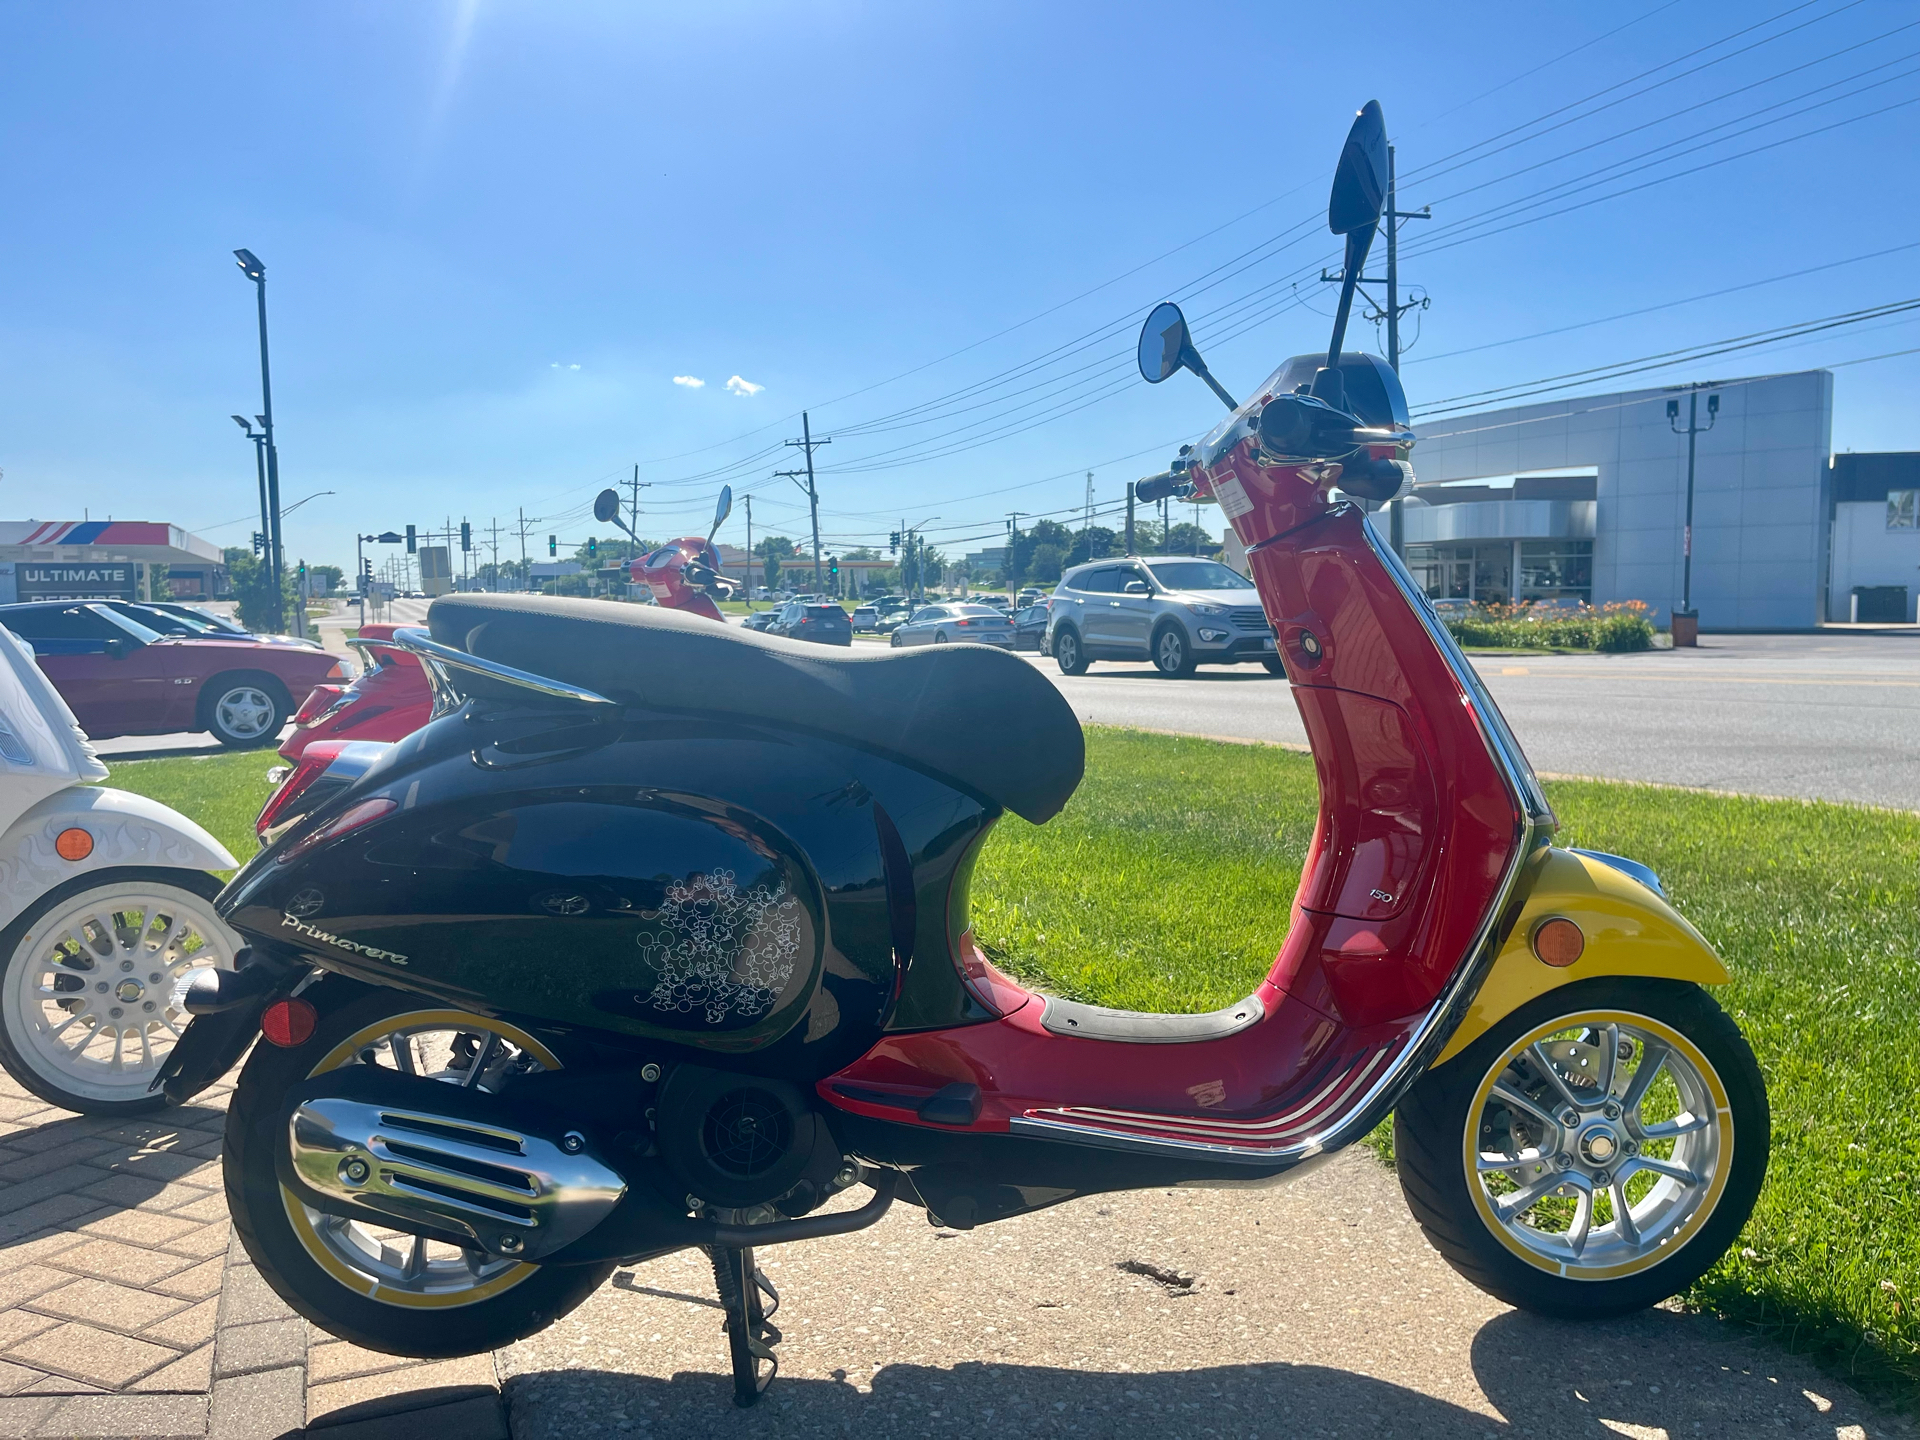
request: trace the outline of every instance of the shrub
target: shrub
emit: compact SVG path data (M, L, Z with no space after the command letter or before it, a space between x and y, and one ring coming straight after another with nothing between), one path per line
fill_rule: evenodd
M1461 645L1488 648L1515 648L1574 649L1619 652L1650 650L1655 633L1644 601L1610 602L1599 607L1582 605L1571 611L1558 609L1538 610L1530 603L1474 606L1463 613L1443 617L1448 628Z

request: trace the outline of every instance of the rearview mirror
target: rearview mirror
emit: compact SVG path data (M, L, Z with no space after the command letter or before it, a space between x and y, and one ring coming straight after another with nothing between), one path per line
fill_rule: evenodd
M723 485L716 502L713 523L708 538L709 544L720 526L730 515L731 507L731 485Z
M111 638L104 642L104 653L110 658L117 661L125 659L129 653L131 648L127 639Z
M594 518L602 524L615 520L620 510L620 500L616 491L610 487L601 491L596 497L593 508Z
M1137 359L1141 374L1148 383L1159 384L1182 368L1184 354L1190 347L1188 330L1183 313L1176 304L1164 301L1151 312L1142 328L1137 346Z
M1151 593L1150 588L1144 580L1133 579L1126 582L1122 592L1129 595L1146 595Z
M1329 229L1333 234L1346 235L1377 224L1384 208L1387 184L1387 142L1382 109L1377 101L1369 101L1360 111L1352 125L1336 169L1329 204Z

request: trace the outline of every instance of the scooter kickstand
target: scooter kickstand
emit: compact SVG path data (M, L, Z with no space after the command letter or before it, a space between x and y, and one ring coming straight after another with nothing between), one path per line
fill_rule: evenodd
M781 1299L771 1282L758 1271L752 1248L707 1247L726 1320L724 1328L728 1336L736 1407L752 1407L778 1373L778 1360L773 1348L783 1336L769 1319ZM766 1297L773 1301L772 1309L764 1305Z

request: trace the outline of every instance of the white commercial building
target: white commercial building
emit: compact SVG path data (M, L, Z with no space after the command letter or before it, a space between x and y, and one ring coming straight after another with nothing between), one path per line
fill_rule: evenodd
M1403 505L1403 544L1408 565L1434 596L1502 602L1513 600L1645 601L1662 624L1681 601L1690 388L1683 386L1565 399L1416 424L1414 497ZM1831 451L1833 375L1818 370L1701 384L1698 393L1691 599L1705 630L1804 630L1850 617L1913 620L1920 583L1920 529L1915 529L1913 494L1920 490L1920 455L1834 456Z

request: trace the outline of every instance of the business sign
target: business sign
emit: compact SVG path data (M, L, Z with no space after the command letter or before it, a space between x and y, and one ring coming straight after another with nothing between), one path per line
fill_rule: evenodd
M447 594L453 588L449 548L444 546L420 546L417 553L422 591L429 597Z
M113 598L133 601L138 595L138 565L131 561L101 563L53 563L19 562L16 567L16 589L19 600Z

